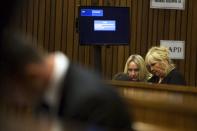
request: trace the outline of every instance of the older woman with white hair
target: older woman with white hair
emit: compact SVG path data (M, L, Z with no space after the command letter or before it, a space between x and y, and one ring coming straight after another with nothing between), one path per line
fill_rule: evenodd
M169 52L168 48L164 47L153 47L149 49L148 53L147 53L145 58L145 62L149 71L153 76L147 81L150 82L155 83L168 84L185 85L186 85L185 79L184 78L180 72L176 69L175 65L174 65L169 57Z

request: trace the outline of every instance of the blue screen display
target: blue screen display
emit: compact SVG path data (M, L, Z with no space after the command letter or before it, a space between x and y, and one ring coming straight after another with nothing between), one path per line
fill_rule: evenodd
M114 20L95 20L94 23L94 31L115 31L116 29L116 21Z
M79 43L82 45L128 45L130 42L131 37L130 34L130 11L129 7L122 7L102 6L80 6L79 9L79 18L78 16L79 24L78 30L79 32Z
M103 10L101 9L102 10L98 9L81 9L81 16L91 16L89 17L94 16L103 16Z

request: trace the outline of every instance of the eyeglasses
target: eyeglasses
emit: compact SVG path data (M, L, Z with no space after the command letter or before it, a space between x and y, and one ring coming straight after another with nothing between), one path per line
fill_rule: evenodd
M133 72L131 71L138 72L139 70L139 68L134 69L128 68L128 72Z

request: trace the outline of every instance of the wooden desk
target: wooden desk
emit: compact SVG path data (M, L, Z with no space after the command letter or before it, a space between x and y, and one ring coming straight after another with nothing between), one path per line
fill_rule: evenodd
M121 94L124 98L128 104L128 107L131 112L132 116L133 117L135 122L139 122L166 128L176 130L197 130L197 89L193 87L178 86L172 85L168 85L152 84L136 82L114 81L107 81L107 83L115 87L119 90Z

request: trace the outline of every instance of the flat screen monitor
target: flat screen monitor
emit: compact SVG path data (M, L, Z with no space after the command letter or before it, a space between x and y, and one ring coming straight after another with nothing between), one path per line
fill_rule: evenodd
M79 41L80 45L125 45L129 44L130 40L130 12L129 7L122 7L102 6L80 6L79 8L78 25L79 37Z

